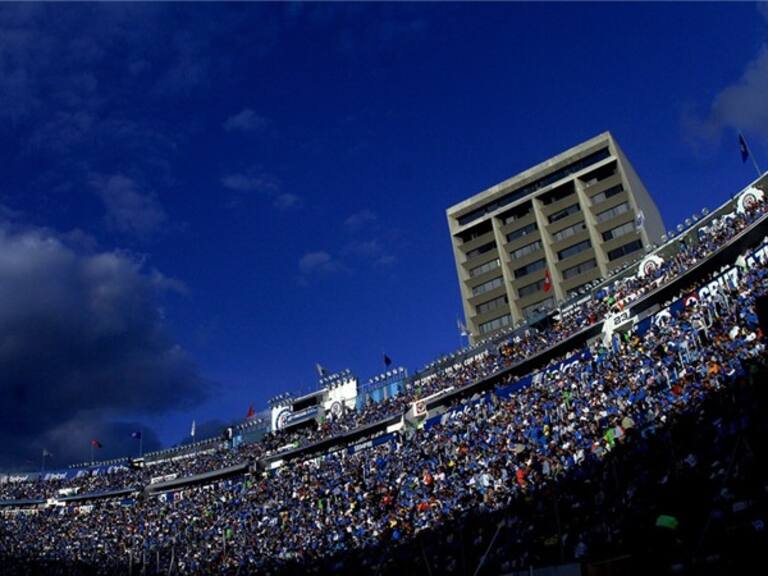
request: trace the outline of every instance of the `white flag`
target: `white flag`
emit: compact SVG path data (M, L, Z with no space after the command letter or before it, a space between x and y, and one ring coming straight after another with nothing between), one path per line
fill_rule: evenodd
M192 438L194 438L196 429L196 424L194 419L191 426L191 430L190 434Z
M457 316L457 327L461 336L465 337L470 335L469 334L467 328L459 318Z
M642 210L637 214L635 222L636 228L640 229L644 227L645 217L644 213Z

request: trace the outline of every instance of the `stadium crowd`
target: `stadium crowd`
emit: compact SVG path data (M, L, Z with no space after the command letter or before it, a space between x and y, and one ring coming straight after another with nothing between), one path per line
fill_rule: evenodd
M408 383L403 393L379 402L371 402L360 410L347 410L339 417L329 417L316 426L306 426L298 429L271 432L260 443L245 445L233 450L222 446L187 457L176 457L148 463L143 471L132 470L126 466L115 467L109 474L84 473L75 479L27 482L0 485L0 500L51 497L63 488L73 488L82 494L145 485L154 477L170 475L188 476L245 462L253 462L268 454L307 445L404 412L414 401L478 381L537 354L611 314L619 312L636 300L672 280L706 258L768 211L768 202L763 200L755 203L742 213L736 212L714 220L707 228L699 228L695 239L684 239L678 242L676 252L659 265L645 274L620 278L598 290L584 301L563 312L539 329L531 327L516 331L493 348L484 351L469 360L443 368L427 377Z
M620 278L602 287L584 301L561 313L541 328L529 327L515 332L492 348L486 350L463 362L446 366L430 375L408 384L405 392L378 403L372 402L361 411L349 411L340 419L323 423L318 429L307 429L288 435L282 435L281 439L287 438L295 446L305 445L404 411L416 400L469 384L497 373L567 339L583 329L603 319L608 315L620 312L633 302L669 282L708 257L768 211L768 202L763 200L755 203L742 213L736 212L712 221L709 226L699 228L695 239L680 240L673 255L643 275L634 275Z
M692 302L676 315L661 315L642 333L635 330L582 348L562 368L540 371L528 386L505 395L492 393L454 407L436 424L410 435L395 435L382 445L350 454L345 451L170 494L95 503L80 507L53 507L33 513L6 514L0 525L0 557L84 563L98 571L122 570L136 562L146 571L198 574L283 570L337 561L360 549L368 569L384 569L390 555L365 552L411 545L426 531L437 530L470 514L496 514L535 502L538 496L563 484L580 469L588 470L600 465L634 439L698 409L707 399L727 393L749 363L761 360L766 349L755 311L755 299L768 293L768 272L761 266L742 272L740 284L723 287L716 298ZM596 536L576 531L567 538L558 536L563 558L588 557ZM522 541L537 537L521 517L512 532ZM502 365L503 352L498 358L461 375L478 378L488 366ZM521 556L509 562L529 561L521 547ZM581 502L574 495L571 506Z

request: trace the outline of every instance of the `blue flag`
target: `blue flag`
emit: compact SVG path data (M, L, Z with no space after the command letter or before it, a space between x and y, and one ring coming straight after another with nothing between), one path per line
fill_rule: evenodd
M140 431L136 431L131 433L131 437L134 439L138 439L137 440L142 438L142 434Z
M750 155L748 146L742 134L739 132L739 145L742 161L746 162Z

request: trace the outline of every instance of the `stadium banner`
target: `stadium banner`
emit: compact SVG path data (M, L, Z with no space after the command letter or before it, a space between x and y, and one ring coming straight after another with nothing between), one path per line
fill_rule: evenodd
M736 212L743 213L761 201L762 201L765 195L762 190L752 186L739 195L736 205Z
M84 468L57 470L41 473L37 472L33 473L8 474L0 475L0 484L7 483L13 483L33 481L56 481L69 480L88 476L105 475L117 473L129 470L128 466L122 465L110 465L106 466L99 466L91 468Z
M424 423L423 429L427 430L438 424L444 424L461 414L464 414L474 409L479 402L488 402L488 392L475 400L464 404L460 404L452 408L441 414L428 419Z
M628 329L637 322L637 316L632 315L629 308L626 309L616 314L610 316L605 319L602 327L603 341L604 345L609 345L615 332Z
M10 474L0 477L0 483L17 483L29 481L35 481L40 479L40 473L28 473L26 474Z
M178 472L154 477L150 478L150 485L156 484L162 482L174 480L178 477Z
M64 470L60 471L54 471L46 473L41 477L45 481L54 481L67 480L75 477L76 471L72 470Z
M658 268L662 266L665 260L660 256L656 254L650 254L642 260L638 266L638 271L637 276L641 278L654 274Z
M637 335L642 336L650 329L651 324L661 327L678 314L687 306L696 301L709 299L715 296L722 288L740 286L743 275L741 269L751 269L761 264L765 265L768 261L768 238L762 244L746 256L739 256L735 264L727 268L709 282L686 296L679 297L668 306L639 322L636 327Z
M740 256L732 266L724 270L712 280L705 285L701 287L695 292L695 296L699 299L709 299L719 292L721 288L733 287L737 287L741 284L741 280L743 276L742 269L749 270L758 266L768 264L768 241L764 240L763 243L750 253L743 257Z
M280 430L293 425L305 422L314 418L318 415L319 409L316 405L303 410L295 412L294 413L290 407L285 407L278 411L273 411L274 420L272 430Z
M391 441L394 441L396 435L393 433L387 433L368 440L347 447L347 454L354 454L370 448L376 447Z

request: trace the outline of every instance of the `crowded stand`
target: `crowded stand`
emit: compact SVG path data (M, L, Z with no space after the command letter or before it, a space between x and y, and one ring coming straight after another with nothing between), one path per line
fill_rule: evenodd
M163 476L190 476L246 462L256 461L266 455L303 447L394 415L402 415L418 399L439 397L443 393L492 376L547 349L611 315L620 312L639 299L671 281L715 252L746 228L764 216L768 206L763 195L759 195L741 210L713 214L688 234L672 241L666 258L642 273L619 278L597 288L589 298L563 309L537 326L528 326L507 336L462 362L444 367L426 376L417 376L407 382L401 393L378 402L370 402L358 409L345 409L338 415L331 415L317 424L290 430L273 430L258 442L233 449L224 442L181 457L160 458L146 461L141 472L124 465L107 467L108 473L91 473L85 470L74 478L60 479L55 476L53 481L24 482L0 484L0 500L10 500L51 497L61 489L71 488L81 493L93 493L118 488L128 488L151 482L152 478Z
M693 243L683 243L678 253L642 277L619 280L546 329L519 334L498 349L410 384L401 394L357 411L349 410L314 427L269 434L262 441L231 448L224 444L206 451L100 475L85 474L71 480L5 483L0 486L0 499L49 498L66 486L87 494L118 486L135 488L135 494L89 500L84 504L0 508L0 554L9 570L23 571L51 562L70 571L119 572L141 566L141 573L234 574L262 571L399 571L404 566L430 571L432 563L443 572L465 572L467 557L493 571L524 569L543 560L558 562L598 558L631 550L624 535L618 537L595 510L611 505L617 526L630 530L629 505L648 497L654 481L680 489L682 478L699 464L699 455L669 455L676 477L666 481L661 463L641 471L631 453L650 458L672 426L694 425L685 435L715 438L701 462L717 470L712 486L721 481L729 485L716 495L718 504L751 495L764 507L766 494L743 482L735 489L730 483L733 466L724 465L734 436L709 429L728 416L745 428L743 417L706 409L739 393L750 370L765 363L765 341L755 303L768 292L764 245L725 276L719 270L684 287L673 299L623 330L611 331L548 362L542 370L520 376L503 370L623 308L700 263L765 214L766 204L761 200ZM290 444L294 449L406 410L417 400L494 376L500 376L491 391L446 403L439 412L358 444L270 467L263 460ZM141 491L156 477L197 475L245 462L252 466L241 474L157 493ZM537 521L537 507L554 489L569 511L560 516L554 545L551 524ZM452 545L455 525L467 526L493 517L496 530L480 529L460 558ZM615 489L585 490L583 484L613 474ZM659 543L670 562L681 550ZM691 296L716 282L706 298ZM621 491L617 462L629 489ZM755 462L761 446L751 446Z

